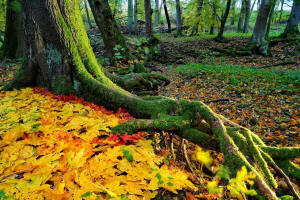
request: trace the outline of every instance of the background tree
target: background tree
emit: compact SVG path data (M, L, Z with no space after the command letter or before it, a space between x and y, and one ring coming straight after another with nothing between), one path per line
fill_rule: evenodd
M250 16L250 12L251 0L244 0L245 4L245 15L244 22L243 33L247 33L248 32L249 24Z
M114 56L114 49L116 45L120 46L124 49L123 54L124 52L125 56L129 56L129 51L127 46L126 41L118 26L117 22L112 14L108 1L109 0L88 0L97 25L101 33L105 47L105 56L111 58Z
M163 0L163 2L165 14L166 19L168 27L168 32L171 33L171 25L169 16L167 7L166 0Z
M292 9L285 29L281 37L287 37L291 35L294 35L299 34L298 23L299 25L300 15L300 0L294 0L293 3Z
M77 2L73 0L23 0L25 31L25 52L26 58L24 63L12 81L4 87L5 90L30 86L41 86L53 91L66 94L73 93L85 97L85 99L110 108L126 108L133 116L141 119L132 120L112 128L113 132L130 133L142 130L155 131L167 130L172 131L189 140L204 145L217 145L224 155L225 165L229 167L231 176L234 176L236 171L243 166L256 174L256 186L263 195L270 199L278 199L272 189L278 186L268 166L276 167L281 166L286 173L299 180L300 169L289 161L300 155L299 148L279 148L266 146L260 138L248 129L240 126L215 113L203 103L198 101L176 100L164 97L139 97L128 92L123 89L108 78L109 74L98 64L87 37ZM123 80L128 84L136 77L133 76Z
M146 21L145 26L146 24L146 33L147 37L150 37L152 34L152 15L151 0L144 0L145 16Z
M195 24L192 29L191 35L195 35L198 34L198 30L200 21L198 20L200 20L201 12L203 5L203 0L197 0L197 5L196 14L197 22L196 20Z
M134 0L134 22L135 26L137 26L138 18L138 4L137 0Z
M238 1L234 0L232 2L231 8L232 10L231 14L232 12L231 19L231 23L229 24L234 25L235 21L235 16L236 18L235 14L236 16L235 11L236 2Z
M182 26L181 11L180 4L180 0L176 0L176 25L177 35L182 35Z
M155 0L155 25L157 26L159 22L159 0Z
M218 40L216 41L222 41L224 40L223 35L225 27L226 21L228 17L230 9L231 4L231 0L227 0L225 12L223 16L222 16L220 29L219 31L216 39Z
M128 0L128 26L129 32L132 32L133 16L133 0Z
M256 21L252 37L250 41L251 45L250 47L254 53L265 55L269 55L269 51L268 42L265 37L267 25L267 23L270 12L272 6L273 0L262 0Z
M237 29L238 32L242 32L243 31L244 23L246 8L245 1L247 0L241 0L242 3L239 17Z
M91 28L93 28L93 26L92 26L89 14L89 8L88 10L87 0L84 0L84 4L87 17L89 26Z
M268 41L269 38L269 34L271 26L272 21L273 19L274 13L276 2L276 0L274 0L274 2L272 4L269 16L267 25L266 36L265 36Z
M19 58L23 56L24 45L23 32L22 22L21 5L19 1L20 0L7 0L6 3L6 17L5 30L3 46L1 48L0 54L0 58L7 57L12 59L15 58Z

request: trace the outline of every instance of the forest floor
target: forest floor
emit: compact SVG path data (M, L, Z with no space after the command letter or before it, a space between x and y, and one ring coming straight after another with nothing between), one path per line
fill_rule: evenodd
M299 54L295 53L296 45L291 44L279 43L271 48L273 57L253 56L234 56L224 55L214 50L214 48L240 49L245 46L249 38L245 37L235 37L229 38L229 43L217 43L211 38L189 37L174 37L166 34L162 34L159 55L151 64L157 67L161 71L156 73L161 73L169 78L171 82L169 85L158 88L157 94L177 99L199 100L207 103L214 111L227 117L233 121L249 128L259 135L266 144L274 146L300 146L300 100L299 96L300 90L300 59ZM6 60L0 62L0 86L12 78L22 60ZM103 45L102 41L96 38L96 33L93 32L89 34L92 38L92 44L97 57L103 56ZM221 162L222 158L214 153L215 162ZM179 149L181 144L178 139L175 143L175 149ZM178 157L184 162L184 156L180 150ZM284 62L295 63L291 64L273 66ZM294 161L299 164L300 159ZM169 145L166 139L165 146ZM193 150L188 147L188 152ZM212 100L217 102L208 102Z

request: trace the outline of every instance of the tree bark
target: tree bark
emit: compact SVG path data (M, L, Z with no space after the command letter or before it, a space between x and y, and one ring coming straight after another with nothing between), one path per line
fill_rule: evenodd
M198 0L197 8L196 13L196 17L199 19L201 15L201 11L203 6L203 0ZM193 27L191 34L191 36L196 35L198 34L198 30L200 21L198 20L194 26Z
M145 17L146 21L145 25L146 27L146 33L147 37L150 37L152 34L152 15L151 0L144 0Z
M138 4L137 0L134 0L134 22L136 31L137 31L138 21Z
M0 52L0 58L6 57L11 59L23 57L24 47L23 29L22 20L21 5L20 1L11 0L7 0L6 3L6 20L5 27L4 42ZM14 6L11 5L14 3Z
M159 23L159 0L155 0L155 25L156 27Z
M232 7L231 5L232 11L231 23L229 24L234 25L236 14L235 15L235 10L236 0L233 0L232 3Z
M87 17L89 26L91 28L93 28L93 26L92 26L89 14L88 5L87 7L87 2L86 1L88 0L84 0L84 3Z
M176 25L177 35L182 35L182 24L181 15L180 0L176 0Z
M267 39L266 41L265 36L267 25L267 23L270 12L272 5L273 0L262 0L256 21L252 37L250 41L251 45L251 49L254 53L261 54L266 56L270 54Z
M283 170L299 180L300 168L294 165L289 161L300 156L300 148L279 148L266 146L260 138L248 129L234 123L222 116L215 113L205 104L197 101L177 100L159 96L139 97L126 91L114 83L106 72L97 62L84 28L77 2L73 0L23 0L25 32L25 51L26 61L12 81L5 86L3 90L32 86L41 86L53 91L57 94L66 94L73 93L97 104L116 109L120 107L125 108L135 117L142 118L129 121L112 128L113 133L131 133L143 130L152 131L160 131L165 130L174 131L182 137L202 145L218 144L221 151L224 155L225 165L229 167L231 176L235 176L237 170L244 166L256 175L256 183L261 195L265 195L269 199L278 199L271 188L276 188L276 182L268 166L274 166L278 162L279 166L284 166Z
M93 14L97 25L101 33L105 47L105 56L111 59L114 55L115 50L114 49L116 45L118 45L122 48L125 49L120 52L125 56L129 56L129 51L127 46L126 41L118 26L118 25L112 14L110 7L107 0L88 0Z
M268 20L266 34L265 36L268 41L269 38L269 34L270 30L273 17L275 8L276 0L274 0L273 5L272 3L271 9Z
M299 25L300 15L300 1L298 0L294 0L290 16L288 20L287 25L281 37L286 37L290 36L297 35L299 34L298 23Z
M251 7L250 15L250 17L252 13L255 5L256 4L256 0L254 0L254 1Z
M166 2L166 0L163 0L165 14L168 27L168 33L171 33L171 25L168 12Z
M219 41L220 41L224 40L223 35L225 27L226 21L228 17L230 9L231 4L231 0L227 0L226 9L224 15L222 16L220 29L218 33L218 35L216 39Z
M244 21L245 20L244 22L243 33L247 33L248 31L249 26L250 12L251 0L245 0L245 17Z
M244 21L246 9L245 6L246 8L245 3L246 5L245 0L241 0L242 2L241 9L239 17L238 25L237 30L238 32L242 32L244 25Z
M133 22L133 0L128 0L128 26L129 32L132 32L133 28L132 26Z

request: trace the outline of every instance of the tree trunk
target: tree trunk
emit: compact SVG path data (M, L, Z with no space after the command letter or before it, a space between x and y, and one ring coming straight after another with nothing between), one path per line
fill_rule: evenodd
M228 17L230 9L231 4L231 0L227 0L226 9L224 15L222 16L220 29L218 33L218 35L216 39L219 41L220 41L224 40L223 35L225 27L226 21Z
M276 1L277 0L274 0L273 5L272 3L271 9L268 20L266 33L265 37L268 41L269 37L269 34L272 21L275 7Z
M6 3L6 22L5 27L4 42L0 52L0 58L6 57L11 59L23 57L24 47L23 29L22 22L21 4L19 1L11 0L7 0Z
M135 26L139 25L137 24L138 18L138 4L137 0L134 0L134 22Z
M247 0L241 0L242 2L241 9L239 17L238 25L237 30L238 32L242 32L244 26L244 22L246 9L246 3L245 1Z
M300 34L299 33L298 24L299 24L300 16L300 1L298 0L294 0L292 8L291 13L288 20L287 25L282 35L280 36L285 37L296 35Z
M243 33L247 33L248 31L249 26L250 12L251 0L245 0L245 20L244 22Z
M176 25L177 35L182 35L182 24L181 15L180 0L176 0Z
M198 0L198 3L196 12L196 16L198 19L196 23L193 27L191 34L191 36L196 35L198 34L198 30L200 21L198 20L200 20L201 12L203 5L203 0Z
M250 17L252 13L255 5L256 4L256 0L254 0L254 1L251 7L250 15Z
M133 28L132 30L133 26L132 28L133 20L133 0L128 0L128 26L129 32L132 32Z
M235 11L236 0L233 0L232 3L232 12L231 23L229 24L234 25L235 19L235 14L236 16Z
M281 0L281 6L280 10L279 23L281 24L282 19L282 15L283 11L284 0Z
M275 167L277 161L283 167L286 173L299 180L300 168L289 162L300 155L300 148L279 148L266 146L259 137L249 130L234 123L224 117L213 112L208 106L201 102L182 100L176 100L164 97L138 97L122 89L108 78L108 74L97 62L84 28L77 2L73 0L23 0L25 32L25 62L19 72L9 84L4 87L5 90L30 86L41 86L53 91L58 94L66 94L73 93L97 104L116 109L120 107L125 108L135 117L142 118L129 121L112 128L113 133L131 133L143 130L152 131L173 131L182 137L202 145L218 145L224 156L225 165L229 167L231 176L235 176L237 170L244 166L256 175L256 183L261 195L265 195L269 199L278 199L270 187L276 188L276 182L267 165Z
M269 15L272 5L273 0L262 0L256 21L252 37L250 41L251 45L251 48L254 53L261 54L266 56L270 54L267 39L266 41L265 36L267 25L267 23Z
M214 33L214 25L211 25L209 33L211 35L215 34Z
M93 28L93 26L92 26L89 14L88 5L87 7L87 2L86 1L88 0L84 0L84 3L87 17L89 26L91 28Z
M159 0L155 0L155 25L156 27L159 23Z
M146 27L146 33L147 37L150 37L152 34L152 15L151 0L144 0L145 17L146 21L145 25Z
M166 0L163 0L165 14L168 27L168 33L171 33L171 25L168 12L166 2Z
M162 0L160 5L158 17L158 22L160 22L161 16L161 12L163 5L163 0Z
M109 4L107 0L88 0L93 14L97 25L101 33L105 47L105 56L111 59L114 55L114 49L116 45L120 45L119 46L124 49L119 53L121 53L125 56L129 56L129 51L127 46L126 41L117 24L117 23L112 14Z

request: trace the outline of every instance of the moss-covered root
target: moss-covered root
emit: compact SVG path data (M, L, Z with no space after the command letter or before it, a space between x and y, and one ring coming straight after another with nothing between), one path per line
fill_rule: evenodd
M133 133L144 130L147 131L160 131L165 130L170 131L179 130L183 128L185 126L189 126L190 122L181 117L171 116L165 116L164 118L158 119L142 119L132 120L112 128L113 133L118 133L122 134L127 133Z
M264 146L260 146L261 149L272 157L273 159L278 160L289 160L293 159L297 157L300 157L300 148L298 147L279 147L281 148L276 147Z
M300 183L300 167L295 164L292 162L288 160L279 160L275 162L277 163L277 164L286 174L288 176L291 178L296 180L299 185Z

